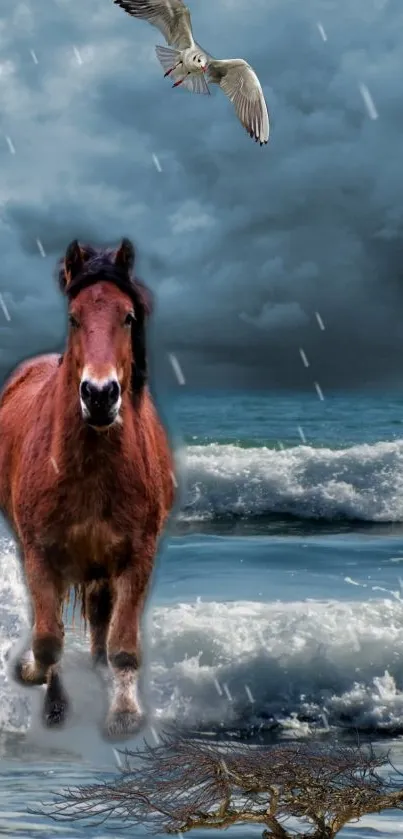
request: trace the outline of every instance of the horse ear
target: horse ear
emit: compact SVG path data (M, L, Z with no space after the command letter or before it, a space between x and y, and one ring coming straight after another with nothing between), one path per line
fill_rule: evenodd
M135 250L131 241L127 238L123 238L120 245L115 254L114 265L123 270L126 274L130 275L133 271L135 260Z
M67 247L64 259L64 288L67 289L74 278L79 274L83 267L84 263L84 253L77 240L73 240Z

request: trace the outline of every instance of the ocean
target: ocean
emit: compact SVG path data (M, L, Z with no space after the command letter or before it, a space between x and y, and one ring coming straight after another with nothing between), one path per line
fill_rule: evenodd
M191 394L184 387L162 403L175 439L179 487L178 507L158 557L144 628L146 659L142 691L152 716L151 739L165 723L176 720L193 731L220 732L223 738L263 738L274 731L289 739L357 732L393 747L396 764L403 765L403 403L402 394L333 394L322 400L313 394L233 393ZM0 834L19 838L72 837L117 835L116 826L95 828L84 823L60 824L27 812L60 788L91 782L117 770L114 750L99 737L97 723L104 713L99 686L89 667L85 640L78 624L68 627L65 661L66 681L74 708L71 723L63 732L45 732L38 721L41 690L28 691L17 687L7 676L7 658L26 625L26 596L11 540L3 527L0 560ZM363 838L403 835L403 813L389 813L364 819L341 834ZM260 836L258 828L243 826L228 833L248 838ZM222 835L211 831L211 839Z

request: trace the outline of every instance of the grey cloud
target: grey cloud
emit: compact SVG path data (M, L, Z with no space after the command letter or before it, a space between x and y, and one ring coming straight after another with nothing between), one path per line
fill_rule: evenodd
M72 237L109 244L128 234L139 248L139 273L156 292L157 312L152 334L157 359L166 350L181 353L188 382L204 385L311 387L313 376L325 388L399 382L403 336L401 327L402 291L403 174L400 160L403 114L400 86L403 10L398 0L383 3L316 1L251 0L247 7L237 0L190 2L196 39L217 57L244 56L260 76L271 112L271 138L266 149L257 148L237 122L230 102L215 88L211 97L193 97L185 91L172 91L155 57L154 46L163 40L156 30L127 16L109 0L77 0L28 0L12 4L0 0L0 108L2 113L0 211L1 289L12 319L0 326L0 373L22 357L62 343L64 334L64 306L52 278L54 263ZM359 84L368 86L380 117L370 119ZM306 371L298 355L302 345L312 365ZM320 311L327 329L320 331L314 312ZM316 23L323 24L328 40L323 42ZM40 257L36 239L43 243L47 258ZM157 171L152 155L157 154L163 171ZM6 137L10 137L17 153L11 155ZM164 376L168 376L166 363L158 362Z
M260 311L254 316L241 312L240 318L251 325L261 329L269 330L299 325L307 323L308 317L303 311L298 303L292 302L286 304L282 303L277 304L265 303Z

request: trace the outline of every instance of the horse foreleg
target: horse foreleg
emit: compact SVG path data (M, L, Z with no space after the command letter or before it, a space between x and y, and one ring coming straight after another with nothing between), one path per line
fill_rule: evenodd
M136 694L138 675L140 664L140 622L155 554L155 543L135 557L131 563L119 577L114 580L114 600L107 642L107 655L113 678L113 695L106 723L106 734L114 738L124 738L138 732L141 722L141 711Z
M69 706L69 701L66 693L64 689L57 664L48 670L47 679L47 686L43 709L43 721L47 727L51 727L60 725L65 721Z
M33 617L32 640L33 659L23 657L16 664L15 677L26 685L34 685L45 684L48 680L49 669L56 665L61 657L64 639L64 627L61 616L61 605L64 591L61 581L57 580L49 569L44 557L38 552L30 549L24 551L24 568L26 582L31 599Z
M85 613L90 625L90 636L91 654L95 665L107 666L107 637L112 610L112 593L109 581L94 581L86 586L85 597Z

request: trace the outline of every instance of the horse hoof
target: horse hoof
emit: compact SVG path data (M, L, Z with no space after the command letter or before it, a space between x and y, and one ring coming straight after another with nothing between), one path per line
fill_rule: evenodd
M21 685L25 686L39 686L45 684L47 680L45 674L41 674L35 671L35 669L30 661L25 661L22 658L13 665L12 674L15 681Z
M143 720L141 714L135 711L122 711L111 713L107 719L105 729L106 738L123 740L137 733L142 725Z
M65 722L67 717L69 708L67 700L63 699L52 701L47 701L45 700L42 717L45 727L50 728L62 726Z

